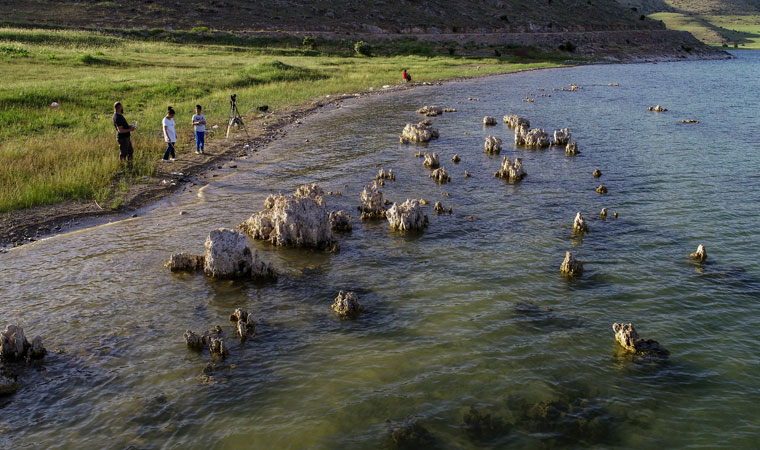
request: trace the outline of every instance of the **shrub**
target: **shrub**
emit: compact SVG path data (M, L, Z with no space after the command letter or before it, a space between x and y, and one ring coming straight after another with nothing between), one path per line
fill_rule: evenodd
M5 46L0 46L0 56L4 56L12 58L27 57L29 56L29 52L24 49L19 47Z
M639 20L644 21L646 18L646 16L642 14L641 16L640 14Z
M205 26L198 26L190 29L190 32L193 33L204 33L209 31L209 28Z
M357 55L367 56L371 56L372 50L371 45L364 41L357 41L354 45L354 50Z
M558 46L559 50L564 51L570 52L574 52L577 46L570 41L566 41L566 42Z
M307 49L314 50L316 47L316 38L312 36L305 36L302 43L303 47Z

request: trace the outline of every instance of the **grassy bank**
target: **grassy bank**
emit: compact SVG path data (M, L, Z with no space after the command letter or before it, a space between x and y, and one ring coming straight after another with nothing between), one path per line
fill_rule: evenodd
M74 199L95 199L105 196L119 170L118 153L111 117L114 100L124 103L126 119L139 121L138 131L132 135L137 159L133 171L119 178L121 183L136 183L154 173L163 150L160 122L168 104L176 108L179 139L179 155L190 150L192 129L189 121L196 103L202 104L210 125L218 124L223 130L229 110L229 95L236 92L243 115L266 103L272 109L301 104L322 95L361 91L399 82L401 68L408 68L416 81L429 81L561 64L559 59L532 55L530 49L494 50L501 56L489 58L450 55L463 49L445 50L450 54L435 56L442 50L411 42L399 46L399 52L415 54L394 55L391 43L375 49L374 57L358 56L344 43L300 43L292 40L217 44L207 37L201 42L125 38L91 32L9 28L0 28L0 153L0 212ZM51 108L53 101L61 106Z
M688 31L700 40L710 45L744 49L760 49L760 15L703 15L667 12L662 12L649 15L653 19L663 21L669 29Z

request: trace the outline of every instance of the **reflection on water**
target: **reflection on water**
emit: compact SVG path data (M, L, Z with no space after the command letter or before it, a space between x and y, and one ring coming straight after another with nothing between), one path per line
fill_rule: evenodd
M735 61L584 67L517 74L402 92L347 105L288 131L287 136L249 160L237 162L240 171L170 198L137 218L51 238L0 255L3 323L19 322L30 335L42 334L51 352L41 365L17 367L22 390L0 400L0 443L4 448L55 447L375 448L394 445L391 431L412 420L442 448L569 446L676 447L686 445L754 448L760 413L753 400L760 392L755 351L759 293L758 178L757 96L760 56L742 52ZM277 283L206 280L201 274L171 274L161 266L173 251L202 252L207 231L220 226L232 227L263 207L264 198L273 191L291 192L302 183L317 181L326 190L344 194L326 197L328 208L356 213L359 193L382 166L398 177L381 188L388 199L426 198L430 225L421 236L390 233L386 222L355 223L353 232L340 236L340 254L250 244L283 273ZM438 186L414 154L419 147L397 144L404 123L421 120L413 111L426 103L458 108L432 120L442 136L426 148L438 153L453 182ZM517 113L549 131L569 127L582 153L574 158L555 148L539 151L512 148L512 131L502 125L484 128L481 117ZM231 336L230 313L239 306L256 317L256 336L242 343L229 338L230 357L214 365L210 355L187 350L182 337L185 329L204 330L220 325ZM610 327L614 321L633 321L642 336L658 339L672 353L667 361L634 361L619 352ZM329 308L339 290L356 290L368 310L354 321L341 321ZM521 157L529 177L511 185L493 177L504 156ZM567 249L585 263L584 277L568 282L557 271ZM485 155L482 140L491 134L506 142L501 155ZM710 254L709 264L697 267L686 257L702 242ZM572 236L572 220L580 210L592 229L582 237ZM540 88L553 94L525 104L521 99ZM435 200L453 208L453 215L434 215ZM550 91L571 82L585 86L577 92ZM648 113L647 106L660 103L668 113ZM605 196L593 192L601 182L610 189ZM699 119L701 124L679 124L681 119ZM604 206L611 212L605 221L598 216ZM598 180L591 175L597 167L605 174Z

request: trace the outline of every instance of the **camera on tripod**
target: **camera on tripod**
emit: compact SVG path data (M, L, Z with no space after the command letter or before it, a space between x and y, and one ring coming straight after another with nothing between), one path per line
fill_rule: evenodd
M236 102L236 94L231 94L230 96L230 100L232 104L235 104Z
M227 127L226 137L230 137L229 136L232 126L236 126L243 129L248 137L248 133L240 113L237 107L236 102L236 94L230 94L230 110L229 119Z

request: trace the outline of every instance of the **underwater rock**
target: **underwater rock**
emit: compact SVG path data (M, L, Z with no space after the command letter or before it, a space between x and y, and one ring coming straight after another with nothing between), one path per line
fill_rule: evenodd
M625 324L623 323L614 323L612 326L616 340L622 347L630 352L633 352L639 355L644 355L665 357L669 355L669 351L660 346L658 342L651 339L640 339L632 323Z
M515 145L523 146L531 148L545 148L550 146L550 139L548 134L542 128L536 128L528 130L526 127L517 127L515 130Z
M331 228L329 219L324 200L324 191L315 183L300 186L292 195L276 195L271 209L267 209L253 215L240 225L241 229L255 239L268 241L275 245L297 247L313 247L324 249L334 250L337 244Z
M700 122L699 120L689 119L687 120L681 120L678 122L685 124L699 124Z
M478 439L489 439L496 436L508 433L510 431L511 425L502 418L490 413L482 413L473 407L470 407L470 410L463 415L463 425L467 433L472 437Z
M606 219L607 217L607 208L602 208L601 213L600 211L600 216L602 219Z
M562 263L560 268L560 272L564 275L570 277L581 275L583 271L583 266L581 262L574 259L572 253L568 251Z
M377 180L387 179L395 181L396 178L394 174L392 168L387 171L385 171L382 167L381 170L380 168L376 177Z
M526 172L524 170L522 166L521 158L515 158L514 164L505 156L502 161L501 169L495 172L494 176L505 179L509 181L517 181L521 180L526 176Z
M578 154L581 152L578 150L578 146L577 143L573 141L574 142L568 142L565 149L566 153L566 155L573 156Z
M648 111L660 112L664 112L668 111L668 109L663 107L659 104L653 107L651 105L648 109Z
M600 194L606 194L608 191L607 187L603 185L601 185L597 187L596 192Z
M438 168L440 164L439 159L439 157L437 153L425 153L424 156L424 160L422 164L426 167L430 169L434 169Z
M486 153L500 153L502 146L502 140L493 136L489 136L485 138L484 148Z
M206 337L198 334L188 329L185 333L184 336L185 341L188 347L193 348L191 349L201 350L205 347L206 343Z
M393 442L397 448L404 449L413 449L430 448L435 445L435 437L414 418L409 415L401 424L395 424L389 423L389 431Z
M419 124L406 124L400 137L400 142L406 144L412 142L419 143L426 142L439 137L438 131L432 127L432 123L428 120L417 123Z
M489 116L485 116L483 119L483 125L486 126L492 126L497 124L497 120L493 117Z
M394 203L386 213L386 217L392 230L405 231L422 231L428 224L428 217L423 212L418 200L414 199L408 199L400 205Z
M234 312L230 315L229 320L232 322L238 323L239 321L246 322L248 318L248 312L239 308L236 308Z
M12 379L0 374L0 396L9 395L15 393L19 389L19 385Z
M618 218L618 213L616 210L613 215L614 218Z
M452 108L451 107L447 108L444 108L443 111L448 113L453 112L457 112L456 108Z
M455 163L459 163L461 160L461 158L457 155L459 154L455 154L452 158L451 160Z
M450 175L446 171L444 167L439 167L432 172L428 177L435 179L439 184L443 184L448 183L451 179Z
M699 243L697 250L693 253L690 254L690 257L695 259L700 262L702 262L707 259L707 254L705 249L703 245Z
M333 231L342 232L347 232L352 230L352 217L341 210L337 211L333 211L329 213L329 220Z
M378 190L378 186L376 182L373 183L364 187L360 195L362 205L358 207L361 212L361 220L368 220L385 218L386 214L384 206L385 204L382 192Z
M554 141L554 145L566 145L570 143L571 139L571 134L568 128L558 130L554 130L553 137Z
M341 290L332 305L332 309L343 318L349 318L354 316L363 310L363 306L360 304L358 295L356 293L349 291L345 292Z
M447 209L443 206L441 202L436 202L434 205L434 210L436 214L444 214L446 213L451 214L453 210L452 209L451 207Z
M465 178L470 178L471 176L471 175L466 169L465 171Z
M602 171L599 169L595 169L593 173L593 176L596 178L598 178L602 176Z
M441 115L444 111L443 107L432 105L430 106L424 106L416 111L417 114L422 114L428 117L431 117Z
M42 338L40 336L36 336L32 341L31 346L28 351L29 357L33 359L40 359L44 357L47 352L42 342Z
M582 217L581 212L577 212L577 214L574 220L573 229L574 231L579 233L588 232L589 228Z
M503 121L508 127L513 129L520 127L525 127L526 129L530 127L530 123L528 119L522 118L518 116L513 114L514 115L506 115L503 117Z
M173 271L193 271L203 269L205 262L205 257L202 255L197 255L181 252L179 253L171 254L169 261L163 265Z
M228 355L229 351L225 346L222 338L216 338L212 337L209 341L209 349L212 355L219 356L217 357L223 358Z

